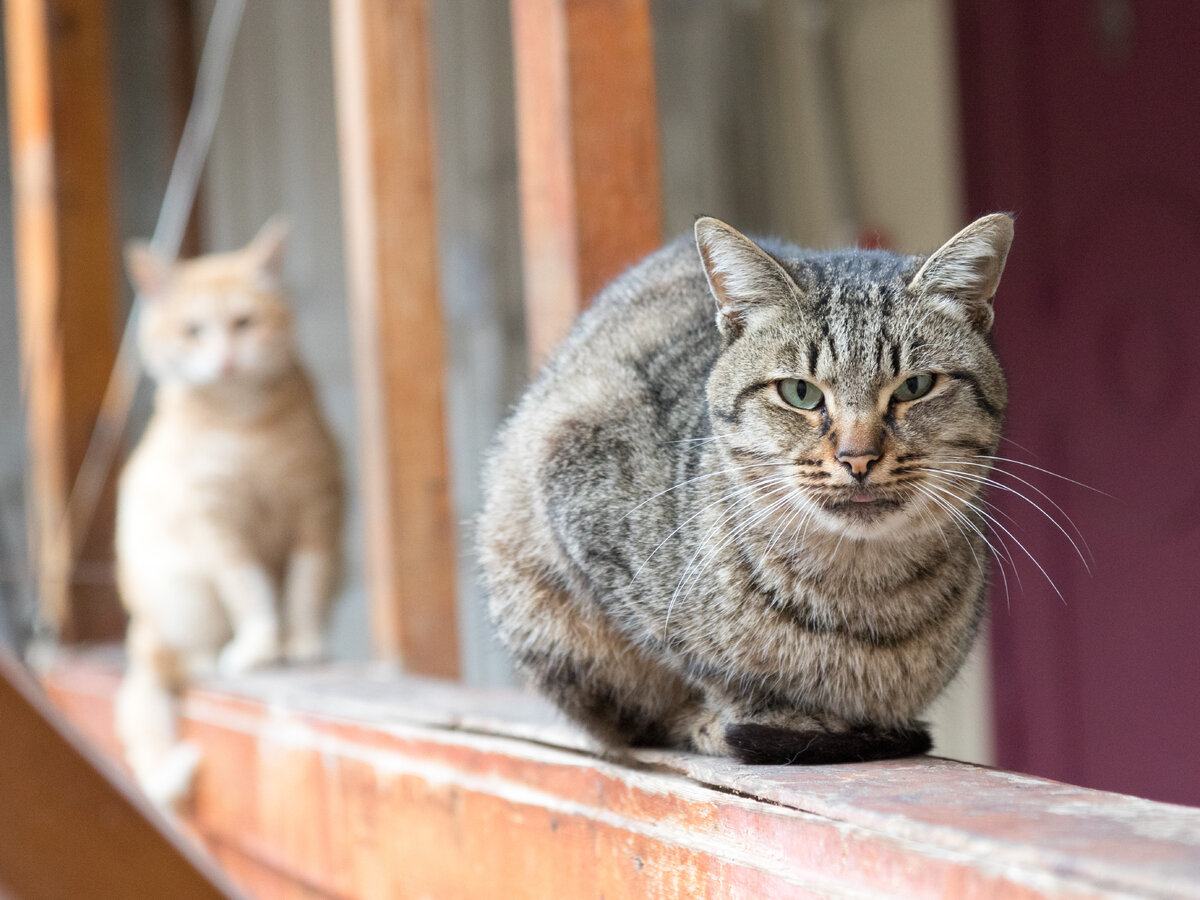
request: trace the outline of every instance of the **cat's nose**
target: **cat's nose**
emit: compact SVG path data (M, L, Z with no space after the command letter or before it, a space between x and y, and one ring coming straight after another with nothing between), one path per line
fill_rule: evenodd
M851 475L860 482L866 478L870 469L880 458L880 450L874 445L866 447L840 449L835 458L848 469Z

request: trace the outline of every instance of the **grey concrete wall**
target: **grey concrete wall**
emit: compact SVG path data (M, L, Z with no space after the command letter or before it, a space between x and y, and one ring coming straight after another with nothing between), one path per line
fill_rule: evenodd
M478 3L473 0L441 0L433 5L439 230L443 305L446 317L449 376L447 397L455 513L458 526L458 603L464 679L473 683L496 683L510 680L510 666L487 621L473 546L473 522L481 503L479 474L493 435L509 406L515 402L527 379L522 295L512 62L508 3Z

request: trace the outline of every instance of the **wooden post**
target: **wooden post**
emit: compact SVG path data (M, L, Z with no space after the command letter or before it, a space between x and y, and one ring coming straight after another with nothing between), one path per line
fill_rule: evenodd
M540 364L593 294L621 270L661 244L661 191L649 0L512 0L527 321L531 362Z
M334 52L346 249L361 417L362 472L374 643L379 656L400 660L409 671L454 677L458 671L453 530L451 526L444 407L445 349L438 290L429 42L428 0L332 0Z
M92 526L67 519L67 499L86 450L115 357L119 274L114 236L114 208L110 166L112 147L107 4L84 0L6 0L5 23L13 178L17 282L32 480L32 523L39 591L45 617L67 641L116 636L123 626L111 574L113 499L111 483L102 496Z

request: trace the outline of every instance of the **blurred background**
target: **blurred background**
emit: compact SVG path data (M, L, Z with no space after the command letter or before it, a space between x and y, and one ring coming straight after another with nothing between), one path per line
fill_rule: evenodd
M778 235L813 248L854 243L927 253L984 211L1011 210L1018 216L1017 238L997 303L997 343L1013 384L1005 485L1039 503L1045 514L1008 492L996 491L998 539L1011 557L994 594L992 628L969 667L935 708L938 753L1165 800L1200 804L1200 669L1192 646L1200 632L1197 489L1191 450L1196 445L1194 272L1200 260L1200 177L1189 159L1198 133L1200 6L1169 0L987 3L977 0L655 0L651 3L664 239L689 230L696 214L713 214L750 233ZM528 379L512 35L508 3L439 0L431 5L438 265L446 339L445 386L461 676L474 685L510 682L510 670L487 625L472 555L471 523L480 502L479 473L491 436ZM353 660L371 655L353 346L348 313L330 7L324 0L249 0L185 253L240 247L276 211L286 212L293 227L287 264L302 350L346 453L353 503L347 525L348 576L334 624L337 656ZM207 0L108 0L115 244L152 232L192 91L195 68L213 5ZM0 203L0 636L22 646L36 633L36 566L30 561L30 485L12 227L12 192L6 182ZM110 544L96 537L74 571L89 602L111 604ZM0 117L0 170L9 178L8 109ZM131 446L149 410L143 387L126 442ZM132 299L123 280L114 336Z

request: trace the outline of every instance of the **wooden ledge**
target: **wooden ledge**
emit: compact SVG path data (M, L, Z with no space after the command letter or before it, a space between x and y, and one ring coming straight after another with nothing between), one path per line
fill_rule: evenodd
M236 683L208 683L192 691L185 701L185 734L206 749L192 822L212 851L253 894L313 897L725 896L1188 897L1200 896L1200 811L930 757L887 763L801 768L740 766L721 760L655 751L639 752L627 765L601 758L583 736L537 699L517 692L468 690L445 682L399 677L370 665L340 665L313 669L266 672ZM95 740L115 752L110 703L120 672L110 655L67 658L44 673L44 682L56 703Z

